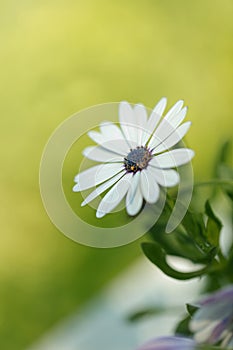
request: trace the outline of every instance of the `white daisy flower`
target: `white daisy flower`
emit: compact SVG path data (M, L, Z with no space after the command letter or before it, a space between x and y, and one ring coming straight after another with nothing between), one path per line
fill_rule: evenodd
M142 104L138 104L133 107L127 102L121 102L119 105L119 127L111 122L104 122L100 124L100 132L90 131L88 134L91 139L97 143L97 146L87 147L83 153L86 158L102 163L77 174L74 180L76 183L72 191L78 192L95 187L95 190L89 194L83 202L82 206L87 204L107 190L108 191L101 200L96 213L96 218L101 218L112 211L121 201L126 195L126 210L129 215L133 216L139 213L144 200L151 204L158 202L160 191L160 186L167 187L171 187L176 186L179 182L179 175L175 168L190 161L194 155L193 151L187 148L169 149L174 146L182 139L189 129L191 122L186 122L181 124L185 117L187 111L187 107L183 108L183 101L178 101L167 113L162 119L162 117L167 102L166 98L162 98L155 107L148 119L146 109Z

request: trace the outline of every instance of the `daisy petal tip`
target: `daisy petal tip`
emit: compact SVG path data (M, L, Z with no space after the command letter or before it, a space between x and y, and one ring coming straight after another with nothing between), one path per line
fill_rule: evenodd
M97 134L97 132L93 130L91 130L87 132L87 136L93 141L95 140L95 134ZM94 140L93 138L94 136Z
M181 141L182 139L186 134L189 130L192 124L192 122L190 121L188 121L186 122L180 126L185 129L184 134L182 136Z
M82 155L85 157L87 157L88 153L88 149L86 148L82 151Z
M124 108L125 106L129 107L127 106L131 107L130 103L127 101L120 101L119 103L119 107L122 108Z
M191 149L189 150L190 154L190 159L191 159L195 156L195 152Z
M150 205L152 205L158 202L159 198L159 195L158 197L150 200L145 201Z
M83 207L87 204L85 200L81 203L81 207Z
M178 100L176 104L174 105L179 106L180 110L183 106L183 110L184 109L186 108L186 105L184 108L183 105L184 105L184 101L185 100L182 99Z
M160 102L166 105L167 103L167 97L163 96L160 100Z
M138 102L136 103L135 103L133 107L136 108L140 108L145 106L141 103L139 102Z
M80 192L80 188L79 184L75 184L77 185L74 185L72 189L74 193L75 192Z
M133 214L126 206L126 211L129 216L132 217L136 215L137 214Z
M88 146L90 147L86 147L82 152L83 156L87 158L92 155L95 148L95 146Z
M165 108L166 108L167 102L167 96L166 98L165 96L161 98L156 104L154 108L154 109L158 108L159 105L162 110L163 113Z
M112 123L111 122L107 120L103 120L100 124L100 126L105 126L103 127L108 126Z
M99 219L104 217L106 213L105 213L101 211L97 211L96 214L96 218L98 218Z

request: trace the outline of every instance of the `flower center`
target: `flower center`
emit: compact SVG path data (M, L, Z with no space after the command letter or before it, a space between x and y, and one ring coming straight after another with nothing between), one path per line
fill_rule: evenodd
M148 166L149 161L152 159L152 155L151 151L147 148L143 146L139 147L139 145L137 148L133 149L131 149L127 156L127 157L124 158L124 164L126 171L130 173L131 172L135 173L144 169Z

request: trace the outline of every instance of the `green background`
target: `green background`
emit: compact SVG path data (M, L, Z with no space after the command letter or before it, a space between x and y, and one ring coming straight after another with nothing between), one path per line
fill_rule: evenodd
M69 116L83 108L96 104L125 100L135 103L140 102L151 108L163 96L167 96L170 106L182 97L189 108L188 119L194 123L187 137L187 144L197 152L193 162L196 179L204 179L210 176L218 146L232 134L232 74L233 50L232 46L233 24L233 0L183 0L171 1L165 0L123 1L25 0L0 0L0 82L0 112L1 117L0 138L1 170L0 175L1 207L0 276L0 348L6 350L23 350L59 320L73 311L98 290L116 273L141 253L138 242L120 248L104 250L85 247L72 242L56 230L45 213L40 198L38 180L39 163L43 148L54 129ZM72 180L77 164L70 164L70 175Z

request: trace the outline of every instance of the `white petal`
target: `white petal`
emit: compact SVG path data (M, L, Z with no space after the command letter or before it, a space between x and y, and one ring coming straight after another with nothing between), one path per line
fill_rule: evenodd
M150 165L152 165L159 168L165 168L163 169L177 167L184 164L188 163L193 157L194 155L194 151L190 149L184 148L179 148L181 149L176 149L156 156L150 161Z
M153 112L155 116L159 116L161 117L166 107L167 102L167 98L163 97L156 105L154 108L152 114ZM158 118L157 122L158 124L159 120Z
M104 192L114 184L123 176L124 176L125 172L124 170L109 180L105 182L99 186L85 198L85 199L81 204L81 206L83 206L87 204L93 200L97 197Z
M125 142L125 146L128 147L128 145L123 134L122 133L121 129L118 126L111 122L107 121L108 122L103 122L100 124L100 128L101 132L105 139L106 140L110 141L111 140L116 140L116 141L120 140Z
M103 182L112 177L118 173L123 170L123 166L121 164L117 163L106 163L108 164L103 164L92 167L76 175L74 181L78 183L73 187L73 192L78 192L95 186Z
M133 110L131 106L128 102L121 102L119 106L119 119L121 128L126 139L130 145L131 148L134 148L137 143L137 122L135 119L135 115Z
M147 123L146 130L146 131L143 136L143 144L146 144L153 133L159 122L166 107L167 101L167 100L164 96L156 105L153 110Z
M183 101L178 101L170 110L167 114L163 119L156 130L155 131L149 143L149 148L153 149L154 148L158 146L160 144L171 135L180 124L183 120L185 116L187 111L187 110L186 106L184 109L180 110L183 104Z
M134 110L135 118L137 122L137 141L138 145L142 145L142 137L146 129L147 121L147 112L145 107L141 104L137 104L136 106L135 104Z
M189 327L192 332L197 332L201 330L207 326L209 325L210 321L209 319L198 320L192 319L191 320L189 324Z
M115 153L122 155L123 157L128 153L130 148L126 141L123 137L121 139L117 138L118 139L111 138L111 135L104 135L98 132L94 131L90 131L89 133L88 131L88 136L94 141L102 147Z
M150 149L153 149L159 145L172 134L175 130L171 123L164 118L163 119L155 131L150 140L148 145Z
M101 133L100 133L96 131L90 131L87 133L90 138L95 142L98 144L104 143L106 141Z
M163 142L153 149L153 154L158 153L160 153L166 150L167 150L177 144L185 135L189 129L191 125L191 122L186 122L177 128L171 135L166 138Z
M142 194L141 193L139 184L140 176L140 172L138 172L133 176L129 190L126 197L126 209L128 214L132 216L135 216L140 210L142 206L143 200Z
M83 154L83 155L89 159L99 162L123 162L123 157L104 148L100 146L94 146L92 147L88 147L84 149Z
M218 321L212 321L214 322L209 321L208 325L200 330L200 331L194 334L194 339L199 343L209 342L208 341L209 339L216 326L222 321L220 320L216 320Z
M168 119L169 120L172 116L176 114L180 111L182 107L184 102L183 100L180 100L175 103L175 104L168 112L165 116L164 118Z
M120 129L117 125L110 121L104 121L100 123L100 130L102 134L106 136L106 140L107 139L111 138L110 134L111 135L115 138L121 138L123 137L122 133Z
M178 172L172 169L166 170L165 170L157 168L154 167L149 165L149 167L148 167L152 173L155 181L160 185L164 187L171 187L176 186L179 182L180 178Z
M185 107L177 113L172 115L168 118L165 117L166 120L170 122L170 123L173 127L174 129L176 128L181 124L185 117L187 113L187 107Z
M159 198L160 189L154 177L152 172L149 167L148 167L141 172L140 183L141 181L141 189L143 196L148 203L152 204L156 202Z
M134 216L138 214L142 206L143 202L143 197L140 190L140 187L138 186L134 197L131 203L126 208L127 213L131 216Z
M126 201L126 205L130 204L130 203L132 200L135 194L136 190L137 189L140 177L140 172L138 172L134 174L132 178L131 183L129 190L127 194Z
M120 202L126 194L130 186L131 181L132 177L132 173L128 173L115 184L107 193L103 198L100 203L97 210L96 215L97 218L101 218L114 209Z

